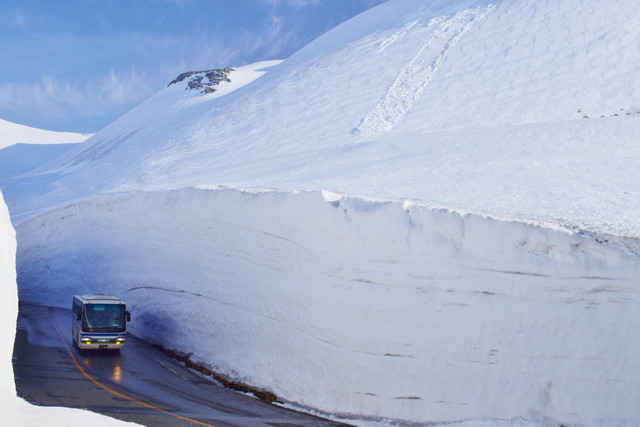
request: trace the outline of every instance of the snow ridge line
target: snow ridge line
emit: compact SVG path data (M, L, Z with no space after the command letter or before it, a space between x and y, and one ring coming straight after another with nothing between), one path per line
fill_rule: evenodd
M473 24L482 18L495 7L494 3L483 7L479 7L458 12L452 18L444 20L438 24L431 37L420 49L407 66L402 69L383 97L370 114L363 118L358 126L352 130L352 137L366 137L374 134L391 130L413 105L430 81L451 48L455 46L463 34L470 29ZM406 35L416 24L405 27L397 36L383 42L383 48L400 37ZM427 26L431 25L432 21Z

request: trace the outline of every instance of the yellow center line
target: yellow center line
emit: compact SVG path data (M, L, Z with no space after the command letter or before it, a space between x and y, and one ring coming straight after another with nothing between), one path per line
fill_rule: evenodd
M85 377L98 386L110 393L114 395L136 404L164 414L200 425L210 427L215 427L215 426L190 418L175 414L125 395L103 384L94 378L82 367L73 354L64 337L57 325L47 314L46 316L53 325L61 339L70 359L75 366Z

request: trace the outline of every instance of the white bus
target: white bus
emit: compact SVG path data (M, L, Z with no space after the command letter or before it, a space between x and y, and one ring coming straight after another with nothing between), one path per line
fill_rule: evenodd
M125 346L126 324L130 319L130 313L126 310L126 306L119 298L105 295L77 295L73 297L72 312L72 338L74 343L80 350L89 349L112 349L119 350Z

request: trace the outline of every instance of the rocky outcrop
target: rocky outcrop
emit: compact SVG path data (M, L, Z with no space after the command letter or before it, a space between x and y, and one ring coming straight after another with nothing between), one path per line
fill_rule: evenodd
M222 81L231 82L229 76L233 69L228 67L221 69L216 69L201 71L193 71L182 73L167 86L169 86L186 80L187 85L186 85L185 90L198 90L204 94L216 92L215 86L218 86Z

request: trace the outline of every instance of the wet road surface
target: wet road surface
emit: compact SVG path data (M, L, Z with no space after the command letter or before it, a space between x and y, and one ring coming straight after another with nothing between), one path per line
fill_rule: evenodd
M185 426L210 425L218 427L231 426L339 426L343 424L292 411L228 389L193 371L151 346L129 334L125 348L119 354L106 351L80 353L71 343L71 310L22 303L19 315L13 361L17 394L33 404L86 409L126 421L130 421L149 426Z

